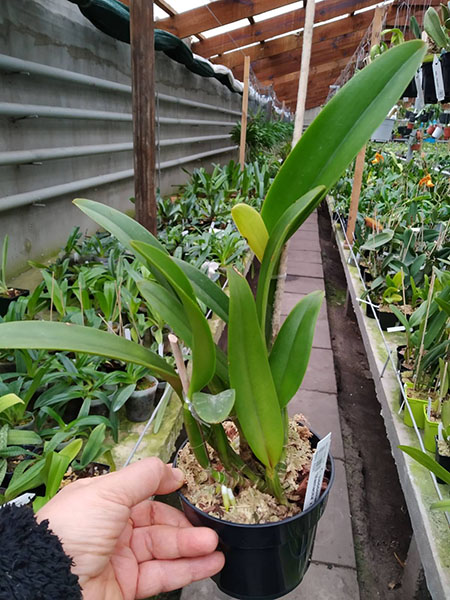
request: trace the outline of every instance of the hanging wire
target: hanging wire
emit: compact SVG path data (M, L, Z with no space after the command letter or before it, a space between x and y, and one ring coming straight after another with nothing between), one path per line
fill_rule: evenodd
M356 72L362 69L367 63L367 61L370 53L373 24L372 22L366 31L360 43L347 64L335 82L331 85L325 104L337 93L341 87L354 76ZM384 3L384 9L382 21L382 29L385 28L388 4Z

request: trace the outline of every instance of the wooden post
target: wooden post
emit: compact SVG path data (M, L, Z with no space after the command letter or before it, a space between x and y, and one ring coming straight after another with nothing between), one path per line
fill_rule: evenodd
M348 244L352 245L354 238L354 233L362 184L362 180L365 158L366 146L364 146L357 155L355 165L354 177L351 197L346 235L347 235ZM384 10L383 6L376 6L372 26L371 43L371 47L380 41L382 26Z
M315 0L307 0L306 9L304 30L303 31L303 41L301 59L300 75L299 79L297 101L294 130L292 145L294 147L302 135L303 129L306 100L310 63L312 42L315 8Z
M240 140L240 155L239 159L241 171L245 166L246 133L247 121L248 106L249 84L250 56L244 56L244 87L242 101L241 133Z
M153 0L133 0L130 4L130 27L132 74L132 96L133 118L134 177L136 220L156 235L156 196L155 165L155 118L154 47Z

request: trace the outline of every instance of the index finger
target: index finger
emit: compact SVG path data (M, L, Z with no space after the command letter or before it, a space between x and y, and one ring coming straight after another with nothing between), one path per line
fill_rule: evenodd
M130 465L119 471L97 478L95 484L97 491L107 498L131 508L146 499L154 495L171 493L180 487L184 481L184 475L182 471L165 464L159 458L151 457L139 461Z

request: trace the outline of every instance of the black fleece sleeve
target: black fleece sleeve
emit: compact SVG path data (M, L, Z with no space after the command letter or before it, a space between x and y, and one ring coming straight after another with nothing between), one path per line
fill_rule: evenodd
M7 506L0 508L0 600L81 600L82 596L77 576L71 572L72 560L64 553L60 539L49 530L47 521L37 524L32 510L27 507Z

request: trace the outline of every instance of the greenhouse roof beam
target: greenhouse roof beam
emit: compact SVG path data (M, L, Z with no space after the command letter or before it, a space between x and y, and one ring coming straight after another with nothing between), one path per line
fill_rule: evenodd
M204 41L192 45L192 51L205 57L209 57L244 46L269 39L273 37L294 31L303 27L305 12L304 7L287 13L257 22L253 25L249 25L233 30L231 34L225 33L208 38ZM374 0L326 0L316 5L315 23L323 22L336 17L347 14L352 10L357 10L369 7L375 4Z
M330 40L329 45L337 46L345 34L357 34L359 40L367 29L373 18L374 11L368 11L349 18L327 24L314 28L313 39L314 48L326 40ZM251 57L251 62L278 55L291 50L301 50L303 37L301 33L296 33L277 38L245 49L245 54ZM239 50L224 55L219 58L213 59L213 61L222 64L231 68L242 65L242 52Z
M252 25L248 25L232 30L231 34L227 32L210 37L203 41L192 44L192 51L207 58L259 42L303 28L305 12L303 7L274 17L262 20ZM376 0L324 0L316 5L315 20L315 26L319 23L338 17L346 15L352 16L357 11L368 8L377 4ZM409 5L413 10L413 14L417 14L421 7L426 9L429 5L440 6L440 0L410 0ZM405 5L399 1L394 1L392 9L394 14Z
M217 27L218 23L225 25L275 9L295 2L297 0L258 0L258 2L231 2L228 0L216 0L207 4L158 21L158 28L163 29L181 38L188 37Z

